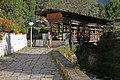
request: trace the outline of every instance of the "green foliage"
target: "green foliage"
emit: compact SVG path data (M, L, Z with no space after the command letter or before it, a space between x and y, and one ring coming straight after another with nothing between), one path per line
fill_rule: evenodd
M0 40L4 39L3 38L2 34L1 36L0 34Z
M23 11L24 5L23 7L24 3L23 0L1 0L0 5L0 9L3 10L4 13L3 16L10 19L16 19L16 20L20 18L20 16L21 18L24 13Z
M29 26L24 24L25 20L26 19L30 18L32 21L35 17L36 4L36 0L1 0L0 5L0 16L3 16L4 18L13 20L16 26L19 30L21 32L26 33L27 31L25 27L24 29L25 25L27 27ZM11 28L12 30L12 27Z
M5 11L0 8L0 16L3 16L5 12Z
M99 9L99 13L98 13L100 18L106 18L105 5L103 3L99 2L98 5Z
M95 13L96 12L96 8L97 2L96 0L53 0L55 1L51 0L48 0L47 7L48 8L56 9L68 11L73 12L80 13L78 14L90 15L91 13Z
M27 28L25 27L21 27L19 32L25 34L27 33Z
M24 0L25 4L25 8L27 17L33 19L35 18L35 14L36 6L36 0Z
M18 28L19 31L21 29L21 25L23 28L24 24L24 17L25 19L24 13L25 15L24 8L24 4L25 4L23 0L1 0L0 4L0 8L2 12L3 11L1 14L1 16L5 17L4 18L12 20L14 25L16 25L14 26ZM13 30L13 27L11 27L13 25L8 25L8 27L10 27L10 30Z
M39 10L46 8L46 3L47 5L48 0L36 0L36 9Z
M102 74L107 76L111 76L113 79L114 80L120 79L120 51L119 53L120 47L120 40L112 39L107 39L99 41L97 46L96 47L92 47L92 48L88 46L83 45L78 48L79 49L77 53L77 55L79 58L79 62L81 67L94 70L97 71ZM95 56L96 61L95 63L91 65L89 62L90 58L89 60L89 56L91 56L92 54L94 58Z
M91 53L92 53L90 48L85 45L79 45L77 49L76 54L78 58L78 63L79 63L81 68L86 68L86 69L91 67L88 66L90 66L88 62L88 58L90 54Z
M72 45L72 50L70 50L70 46L66 46L63 48L62 48L59 50L62 55L67 59L72 62L73 56L74 54L75 56L74 52L75 54L76 49L75 45Z
M97 64L99 67L101 72L104 73L105 73L115 78L115 77L119 77L120 79L120 71L119 73L120 69L120 52L119 51L120 47L119 43L120 45L120 40L103 40L99 42L98 45L97 54L98 52L98 59L99 63Z
M120 0L109 0L109 1L106 6L106 13L108 18L112 20L117 17L120 16Z

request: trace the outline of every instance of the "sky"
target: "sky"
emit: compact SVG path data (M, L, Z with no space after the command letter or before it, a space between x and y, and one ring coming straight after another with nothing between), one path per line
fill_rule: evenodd
M103 3L106 4L108 0L98 0L98 1Z

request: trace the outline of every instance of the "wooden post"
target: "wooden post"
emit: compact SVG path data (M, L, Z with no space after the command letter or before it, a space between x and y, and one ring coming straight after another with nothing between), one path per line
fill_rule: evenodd
M58 24L58 36L60 32L60 24Z
M70 32L69 40L70 50L72 50L72 37L71 26L72 26L70 21L69 33Z
M79 28L79 24L77 27L77 42L81 41L80 40L79 37L80 39L79 35L80 31Z
M85 26L83 26L83 43L85 40L85 33L86 35L85 30Z
M62 29L62 39L63 41L63 36L64 28L63 23L61 23Z
M58 30L60 30L59 26L59 22L57 28L59 29L57 30L58 32L57 31L58 36L58 40L59 38L60 34L59 36L60 31Z
M52 36L52 22L50 22L50 30Z

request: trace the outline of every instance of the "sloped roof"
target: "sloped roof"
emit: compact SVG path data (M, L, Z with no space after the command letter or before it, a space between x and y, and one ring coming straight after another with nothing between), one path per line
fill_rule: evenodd
M63 11L59 10L50 9L46 9L41 11L36 11L36 15L38 15L42 16L47 17L47 14L54 13L58 13L59 11L62 15L64 19L75 20L82 22L93 23L97 23L105 25L106 24L111 22L111 21L104 19L97 18L95 17L82 15L72 12Z

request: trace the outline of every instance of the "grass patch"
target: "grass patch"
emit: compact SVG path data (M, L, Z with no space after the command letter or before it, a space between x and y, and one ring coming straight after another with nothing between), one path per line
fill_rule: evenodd
M20 51L26 51L31 47L25 47L21 49L17 51L17 52ZM16 52L15 52L15 53L16 53Z
M71 62L74 63L75 61L74 60L77 59L74 53L75 53L76 49L75 45L72 45L72 50L70 50L70 46L66 46L62 48L59 49L59 52L67 59ZM76 59L74 59L74 58L75 58Z
M4 60L9 58L5 56L0 56L0 60Z
M70 60L71 55L73 55L73 53L69 48L68 46L65 47L59 50L61 54L69 60Z
M0 61L4 61L13 60L15 59L8 56L0 56Z

